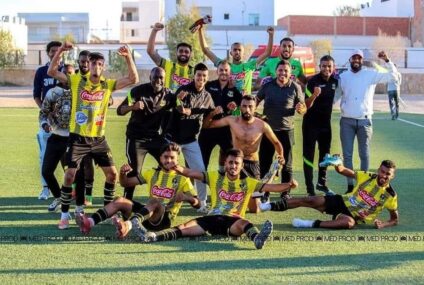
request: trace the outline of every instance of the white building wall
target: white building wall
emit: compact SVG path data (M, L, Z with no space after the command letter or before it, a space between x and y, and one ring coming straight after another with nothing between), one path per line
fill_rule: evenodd
M362 5L365 7L361 9L360 14L361 16L370 17L413 17L414 13L414 0L390 0L382 2L381 0L370 0ZM367 2L370 6L368 8Z

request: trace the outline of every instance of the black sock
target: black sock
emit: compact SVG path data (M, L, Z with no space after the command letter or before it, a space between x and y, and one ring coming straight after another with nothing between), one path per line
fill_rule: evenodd
M256 236L259 232L258 228L253 226L253 224L252 223L248 223L244 228L243 231L249 239L253 241Z
M70 187L62 186L61 191L61 198L60 196L61 202L61 209L63 213L65 213L69 212L70 202L71 204L72 198L72 187Z
M288 204L287 200L283 198L279 201L270 203L271 207L271 211L284 211L288 209Z
M133 204L132 212L133 210L133 217L138 219L141 224L144 220L146 220L150 218L150 213L148 209L144 207L140 209L137 209Z
M320 225L322 221L320 220L315 220L312 226L314 228L320 228Z
M346 193L351 193L353 190L354 189L354 185L352 185L348 184L347 191Z
M156 233L156 241L164 241L175 240L181 237L182 237L182 231L176 227L172 227L172 228L167 229L157 232Z
M102 208L95 212L97 213L92 214L91 218L93 219L95 225L105 220L109 217L107 212L106 212L105 208Z
M104 204L105 206L111 202L113 201L115 192L114 187L115 189L115 184L110 184L112 183L105 182L104 191Z
M93 184L91 183L86 182L85 187L85 195L92 196L92 194Z
M135 192L135 187L127 187L125 188L124 189L124 193L123 197L129 200L133 200L134 190Z

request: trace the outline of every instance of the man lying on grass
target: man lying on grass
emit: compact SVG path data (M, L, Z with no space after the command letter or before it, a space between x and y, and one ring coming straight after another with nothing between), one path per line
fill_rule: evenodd
M172 168L179 173L187 177L204 181L210 187L211 203L211 209L208 215L191 220L185 223L169 229L157 232L148 232L141 223L137 223L133 219L133 227L134 231L140 238L141 242L150 242L172 240L184 237L202 236L208 233L212 235L221 235L238 237L244 233L253 241L257 249L261 249L272 231L273 226L271 221L266 220L260 232L249 220L244 218L248 203L251 198L253 192L284 192L297 186L297 182L293 180L292 182L279 184L265 184L242 173L244 156L242 151L238 149L231 149L226 152L224 168L226 172L212 171L202 172L185 168L177 164Z
M116 228L116 233L117 237L122 239L126 237L132 228L132 221L136 220L141 223L149 230L161 230L171 227L171 222L177 215L182 205L182 202L188 202L193 208L199 208L200 204L192 185L189 179L176 173L172 168L177 163L180 152L180 147L174 143L170 143L162 148L160 152L160 165L158 168L145 170L140 173L135 173L128 164L124 164L120 170L120 184L124 187L132 187L140 184L147 184L150 198L146 205L121 197L116 199L89 217L82 214L76 217L76 219L82 233L88 234L92 227L110 217ZM123 221L114 215L119 212L122 212L123 217L131 220Z
M332 215L335 219L328 221L293 219L293 226L300 228L321 228L344 229L352 229L357 223L373 223L377 229L393 226L397 225L399 217L397 209L398 205L396 193L390 184L390 182L394 177L396 167L394 162L390 160L383 160L376 173L372 173L363 171L354 171L343 166L340 156L327 156L320 166L324 167L330 165L334 165L337 172L344 176L356 179L356 184L353 191L344 195L324 196L311 196L302 198L282 199L281 201L261 204L261 210L281 211L301 207L313 208L317 210ZM390 214L390 219L385 222L376 218L386 207Z

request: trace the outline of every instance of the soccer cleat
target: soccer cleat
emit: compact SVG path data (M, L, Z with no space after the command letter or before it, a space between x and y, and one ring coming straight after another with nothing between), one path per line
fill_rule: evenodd
M297 218L294 218L292 221L292 223L293 227L298 228L312 228L313 226L314 221L312 220L305 220Z
M316 190L320 191L325 193L325 196L334 196L335 194L334 192L325 185L324 185L317 183L316 186Z
M84 214L82 213L78 213L76 219L80 220L79 221L78 225L79 225L80 230L82 234L87 235L90 233L92 227L88 217Z
M70 214L68 213L67 213L66 217L62 218L61 219L58 225L58 229L62 230L70 228L69 227L69 220L73 219L72 218Z
M156 233L152 232L147 232L145 236L145 240L142 242L146 243L155 242L157 241L157 238Z
M137 218L132 218L131 220L132 226L132 230L133 228L134 232L139 238L141 242L147 242L147 238L146 235L148 231L147 230Z
M50 194L50 192L48 188L47 187L43 187L43 188L38 198L40 200L47 200L49 198Z
M268 211L271 210L271 203L269 202L261 202L260 204L259 202L259 207L262 212Z
M55 198L52 202L48 207L48 211L51 212L55 212L59 209L61 205L61 201L60 198Z
M267 220L266 220L262 228L259 233L255 236L253 241L255 245L256 249L262 249L266 241L269 237L271 234L273 229L273 225L271 221Z
M117 238L122 239L123 239L127 236L130 231L128 224L115 215L111 218L111 219L116 229L116 234Z
M322 167L327 167L331 165L335 166L344 164L343 163L342 158L340 155L336 154L335 155L325 154L325 155L322 162L319 163L319 166Z

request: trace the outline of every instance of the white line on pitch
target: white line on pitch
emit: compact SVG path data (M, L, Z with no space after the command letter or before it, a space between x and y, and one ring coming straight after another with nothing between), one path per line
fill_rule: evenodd
M398 118L397 120L404 122L408 124L409 124L420 127L424 128L424 125L418 124L404 119Z

